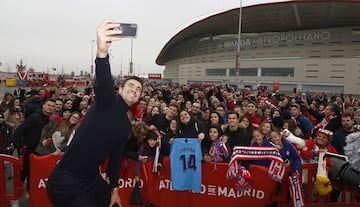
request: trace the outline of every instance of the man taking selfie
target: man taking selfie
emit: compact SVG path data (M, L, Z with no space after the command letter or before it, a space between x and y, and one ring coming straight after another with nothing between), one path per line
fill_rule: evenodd
M137 102L141 95L143 87L142 80L135 76L127 78L119 89L118 94L114 94L114 83L111 74L108 51L112 41L120 40L120 31L113 29L121 25L110 20L104 20L97 29L97 57L95 61L96 65L96 80L94 84L95 99L94 103L87 112L86 117L76 132L63 157L57 164L49 178L47 188L49 198L55 207L90 207L121 206L121 202L118 190L118 184L119 174L124 148L129 134L131 130L131 124L128 118L127 113L131 105ZM108 158L108 164L106 172L109 179L109 183L104 180L99 172L99 167Z

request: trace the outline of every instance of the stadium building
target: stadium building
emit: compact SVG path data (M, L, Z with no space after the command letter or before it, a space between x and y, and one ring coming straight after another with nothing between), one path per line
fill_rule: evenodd
M360 1L353 0L341 1L292 1L255 5L241 8L241 37L238 36L240 7L212 15L194 23L180 31L167 42L156 59L157 65L165 65L164 78L169 79L175 83L184 84L194 82L227 83L243 87L250 87L255 88L262 85L267 86L271 89L274 84L279 85L281 91L291 91L295 88L305 91L353 94L360 94ZM240 43L240 71L236 71L236 59L238 47Z

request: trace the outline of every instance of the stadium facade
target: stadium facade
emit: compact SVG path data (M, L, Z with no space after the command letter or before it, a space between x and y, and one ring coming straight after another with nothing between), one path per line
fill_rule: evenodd
M156 64L165 65L164 78L169 79L175 83L184 84L194 82L228 83L243 87L250 87L255 88L262 85L272 88L273 83L279 83L281 91L292 91L294 87L304 91L352 94L360 94L360 1L291 1L267 4L260 4L242 8L242 30L240 38L238 38L239 13L240 9L236 8L210 16L194 23L179 32L167 42L156 59ZM238 45L240 43L240 71L236 72L236 60Z

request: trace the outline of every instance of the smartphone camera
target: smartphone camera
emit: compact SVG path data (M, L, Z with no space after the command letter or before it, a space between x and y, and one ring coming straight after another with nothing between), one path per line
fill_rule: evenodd
M120 23L120 26L116 28L118 30L122 32L123 33L119 35L122 37L131 37L133 38L137 36L137 26L138 28L137 24L131 23Z

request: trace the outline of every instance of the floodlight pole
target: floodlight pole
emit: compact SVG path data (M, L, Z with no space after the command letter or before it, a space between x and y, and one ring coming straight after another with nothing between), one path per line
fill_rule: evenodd
M90 78L94 77L93 76L94 69L94 65L93 50L95 40L91 40L91 61L90 74Z
M239 13L239 21L238 35L237 46L236 63L236 68L235 66L236 73L238 84L240 83L240 79L239 75L240 69L240 61L241 57L240 52L241 39L241 35L242 15L242 0L240 0Z
M129 71L129 75L133 75L134 74L133 67L133 39L135 38L131 38L131 53Z

